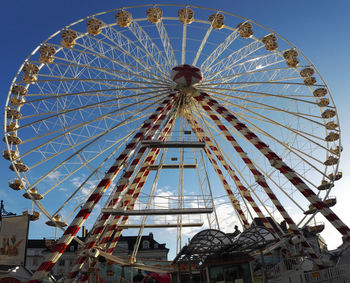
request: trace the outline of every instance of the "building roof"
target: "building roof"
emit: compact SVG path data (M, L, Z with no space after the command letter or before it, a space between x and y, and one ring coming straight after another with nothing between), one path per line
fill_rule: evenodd
M47 247L45 239L28 239L27 248L39 248L46 249Z
M207 229L197 233L191 240L189 244L183 247L180 252L176 257L173 262L174 263L184 261L190 259L193 261L204 261L204 259L211 255L221 254L230 247L231 247L233 243L232 239L223 232L215 229Z
M168 247L167 249L165 243L163 244L158 243L153 237L153 233L149 233L149 235L145 235L141 237L141 244L139 248L139 250L164 250L169 251ZM27 248L36 249L50 249L50 248L55 242L55 241L51 239L47 239L43 238L44 239L28 239L28 241ZM137 236L121 236L119 240L119 243L127 242L128 250L132 250L137 240ZM74 250L75 252L78 248L78 244L79 245L76 241L72 241L69 245L70 248L70 246L74 246ZM143 247L143 242L148 240L149 244L149 248L145 249ZM114 234L113 234L111 238L113 238ZM80 238L78 239L84 239L82 238L78 237Z
M151 249L164 250L170 251L168 250L170 249L166 248L166 244L159 244L153 237L153 233L148 234L150 235L145 235L141 237L141 240L139 250L144 250L142 242L147 241L149 242L149 248L147 248L147 250ZM127 242L128 246L128 250L132 250L134 246L136 243L138 237L136 236L121 236L119 240L120 244L122 242ZM156 248L156 243L159 246L157 247Z
M282 234L281 230L285 232L287 232L287 227L285 221L283 221L279 224L274 221L271 217L266 217L266 218L270 224L276 232L277 234L282 235ZM257 217L258 218L254 218L252 225L253 226L264 226L264 223L262 219Z
M276 241L275 236L267 229L265 227L257 226L252 226L252 227L239 234L234 238L230 237L230 235L218 230L212 229L207 229L199 232L193 237L188 245L183 247L180 252L173 261L173 263L178 263L186 261L200 261L204 262L206 259L218 256L238 254L248 254L253 251L264 247Z
M41 239L28 239L27 246L27 248L38 249L50 249L51 247L56 241L52 239L48 239L45 238ZM68 247L72 246L74 247L74 251L76 251L78 249L78 245L79 245L76 241L72 240ZM78 237L80 239L84 239L82 238Z
M234 250L249 253L256 250L263 248L268 245L275 242L276 241L276 237L272 234L270 230L269 230L263 226L252 226L252 227L246 230L234 239L233 244L230 250Z

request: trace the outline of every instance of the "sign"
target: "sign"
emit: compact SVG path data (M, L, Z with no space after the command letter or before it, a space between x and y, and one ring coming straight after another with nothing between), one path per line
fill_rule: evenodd
M2 217L1 227L0 232L0 264L7 265L25 265L26 248L29 220L28 215L21 215L23 216L6 217Z

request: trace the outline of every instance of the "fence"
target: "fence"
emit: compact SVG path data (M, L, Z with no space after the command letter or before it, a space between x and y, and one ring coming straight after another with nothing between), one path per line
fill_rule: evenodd
M304 272L301 270L288 270L282 271L278 273L276 272L273 278L269 279L268 283L350 283L350 263L340 265L326 269L318 271Z

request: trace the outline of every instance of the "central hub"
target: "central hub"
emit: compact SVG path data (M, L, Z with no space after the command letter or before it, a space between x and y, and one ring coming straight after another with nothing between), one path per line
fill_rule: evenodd
M171 72L171 78L177 85L178 89L183 89L188 88L198 83L202 80L202 74L199 68L189 65L185 64L183 65L179 65L173 68Z
M176 88L181 94L180 98L180 102L178 106L178 114L181 116L185 116L187 111L190 107L191 101L191 97L198 91L194 86L202 80L202 74L199 68L186 64L182 64L184 65L179 65L173 68L171 72L171 78L176 84Z

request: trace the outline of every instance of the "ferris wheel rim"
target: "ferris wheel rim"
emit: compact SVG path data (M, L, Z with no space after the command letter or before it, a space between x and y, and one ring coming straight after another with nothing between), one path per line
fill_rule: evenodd
M29 55L20 68L13 81L11 85L13 85L17 78L23 66L32 56L38 49L50 39L57 35L58 33L87 19L95 17L109 12L116 11L122 9L126 9L138 7L142 7L155 6L153 5L137 5L133 6L129 6L122 8L113 9L108 11L101 12L78 20L71 24L66 26L50 36L35 48L33 52ZM190 7L210 10L224 13L239 18L246 20L252 23L272 32L277 35L299 51L303 56L314 68L317 73L324 83L328 90L328 88L322 77L318 71L315 67L309 60L306 56L304 56L300 50L279 34L274 31L249 19L230 13L224 11L197 6L192 5L188 5L185 7ZM183 5L161 4L157 6L170 6L183 7ZM10 90L8 97L5 107L7 107L9 98L11 91ZM333 102L333 96L329 93L329 94ZM9 145L7 142L7 146L9 150ZM6 118L6 112L4 117ZM6 126L6 119L5 123ZM145 19L140 19L143 20ZM43 65L45 64L40 64ZM337 119L338 121L338 116Z
M39 48L45 44L51 39L58 35L61 31L66 30L66 29L86 20L104 14L122 9L125 9L139 7L144 7L155 6L153 5L136 5L138 6L133 6L115 9L99 13L79 20L63 28L52 35L40 44L38 46L28 57L24 62L17 73L12 82L10 90L8 94L7 101L5 107L6 110L9 105L9 104L11 93L12 86L14 85L17 80L24 65L28 62L35 62L30 60L34 54L36 54ZM321 75L316 68L302 52L287 40L281 36L277 33L255 22L245 18L233 14L218 10L189 5L185 7L190 7L215 11L224 13L228 15L232 15L234 17L243 19L249 21L249 22L261 27L265 30L271 31L272 32L282 39L298 51L300 55L302 55L305 60L309 62L311 67L315 70L318 75L318 79L319 77L322 81L324 83L320 86L322 86L326 87L328 91L328 95L331 99L334 109L336 109L335 104L333 100L333 98L329 90L327 85L324 81ZM5 115L4 128L5 134L7 133L6 128L7 114L5 110ZM158 5L161 7L162 6L167 6L184 7L184 5L177 5L166 4L162 5ZM164 79L164 86L165 92L170 92L170 87L168 90L166 84L165 77L163 77ZM12 148L6 138L6 143L8 151ZM15 171L19 179L23 176L19 173L15 167ZM199 85L199 89L201 89L205 90L205 84L201 85ZM339 164L339 159L335 167L335 172L337 172ZM339 126L339 119L337 111L336 113L336 120ZM330 191L330 188L325 195L324 198L325 200L328 196ZM339 139L337 143L341 148L341 140L339 136ZM215 82L215 80L220 80L221 78L219 77L215 77L217 78L213 78L213 82ZM197 21L198 22L202 23L204 22L205 24L210 23L207 21ZM87 35L86 31L85 33L80 33L82 37ZM254 37L254 42L256 42L260 41L259 39ZM227 85L231 85L231 86L235 83L233 82L228 82ZM330 148L329 143L327 143L328 154ZM144 21L147 19L145 18L140 18L139 21ZM311 216L309 222L316 214L316 212ZM159 75L159 81L158 81L160 84L161 80L160 73L158 73ZM267 176L267 171L262 170L265 176L266 174ZM324 175L327 173L326 166L323 168L325 168ZM144 81L140 84L147 84L147 81ZM278 52L281 57L281 51L276 51L277 54ZM108 27L115 25L115 24L116 23L108 25ZM154 81L150 82L148 83L154 85ZM273 82L269 81L265 83L271 84ZM275 84L283 84L280 82L275 82ZM265 136L263 135L262 135L258 130L259 136ZM340 158L341 154L341 151L337 156ZM57 212L53 214L52 215L51 217L55 215L59 212ZM325 119L323 119L323 126L325 123ZM341 132L339 127L338 133L340 134ZM327 135L328 130L326 128L325 131ZM25 187L25 189L27 192L29 188ZM218 100L218 96L214 96L216 97L214 98ZM243 109L244 108L241 104L241 106L238 106ZM245 99L241 97L239 99L243 100ZM299 69L295 68L295 72ZM111 79L107 79L108 81L112 81ZM222 92L222 96L226 95ZM136 83L136 80L131 82ZM257 83L262 84L262 81ZM46 64L41 64L41 66L45 65ZM152 78L156 81L158 80L156 79ZM286 83L289 85L292 83ZM207 93L210 93L209 89ZM27 126L21 126L23 128ZM232 27L231 31L234 30ZM25 85L28 87L29 84ZM240 115L239 118L242 120ZM205 122L204 118L202 121ZM40 81L38 82L42 82L42 80ZM161 100L157 100L158 102ZM305 226L307 223L303 225ZM299 225L298 223L298 227L300 227ZM196 22L196 21L195 19L194 22ZM40 100L41 102L41 99L37 99ZM229 27L228 30L230 30ZM212 84L215 85L215 83ZM223 85L223 83L220 84ZM248 102L249 103L253 101ZM217 82L216 85L218 84ZM248 99L249 101L249 96ZM265 116L264 119L266 118Z

